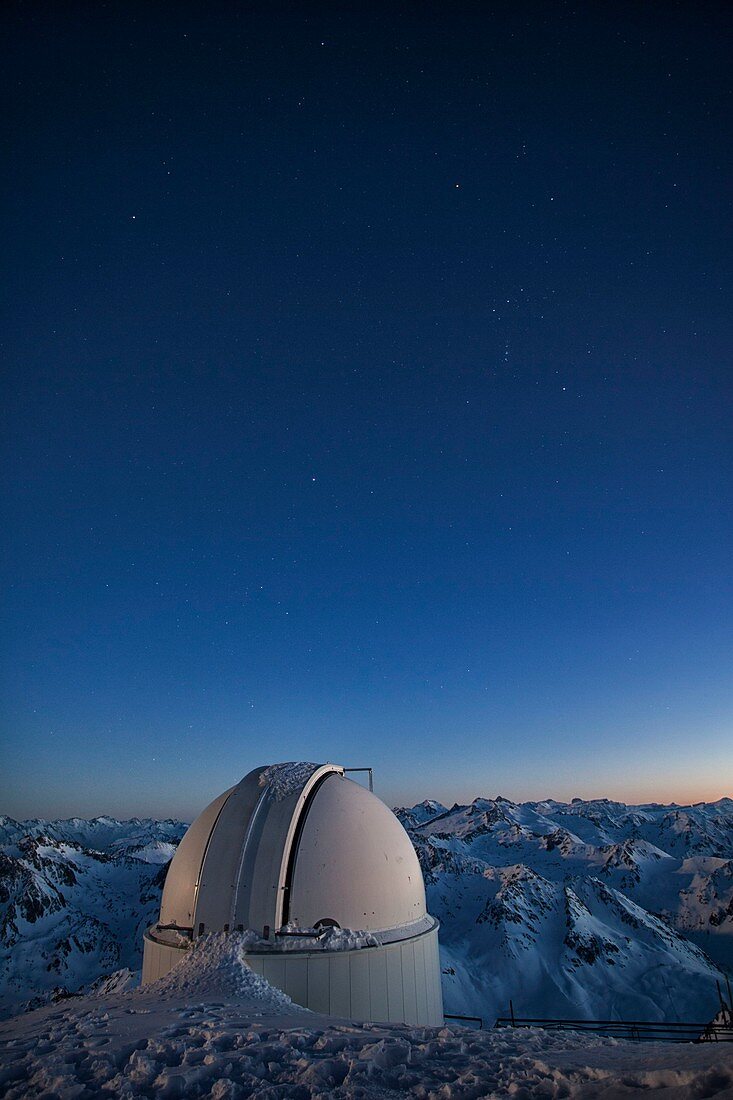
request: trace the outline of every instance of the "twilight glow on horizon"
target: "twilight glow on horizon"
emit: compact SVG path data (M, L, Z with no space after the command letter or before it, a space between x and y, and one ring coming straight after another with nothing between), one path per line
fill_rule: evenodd
M545 2L417 9L413 5L31 6L14 1L0 15L6 42L4 293L3 611L0 812L15 816L192 816L256 765L299 758L375 768L375 791L390 804L502 795L513 800L584 797L683 803L733 796L732 264L733 162L725 6L717 4L566 8Z

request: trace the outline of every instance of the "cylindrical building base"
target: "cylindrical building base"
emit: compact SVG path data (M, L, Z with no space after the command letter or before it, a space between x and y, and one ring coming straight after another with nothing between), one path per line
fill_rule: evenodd
M438 931L436 926L416 936L376 947L364 947L349 951L275 952L248 953L243 957L251 969L291 997L294 1002L315 1012L362 1022L390 1022L439 1027L444 1023L438 948ZM148 931L145 936L142 983L147 984L164 975L186 955L186 948L159 943Z

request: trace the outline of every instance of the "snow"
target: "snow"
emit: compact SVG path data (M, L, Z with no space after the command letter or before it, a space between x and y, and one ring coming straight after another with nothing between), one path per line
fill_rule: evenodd
M121 850L131 848L137 843L147 843L152 836L160 840L170 840L175 846L187 828L186 824L179 821L143 819L134 818L122 821L106 816L89 819L76 818L56 820L33 819L19 823L8 816L0 816L0 846L26 836L42 836L61 841L71 842L85 848L101 851L111 850L115 846Z
M175 822L116 822L111 819L16 822L4 817L0 822L0 1014L21 1010L26 1002L68 994L124 967L134 972L140 966L143 929L158 918L165 865L157 861L173 851L186 826ZM83 840L100 844L100 849L83 846Z
M733 1044L631 1044L607 1038L526 1030L475 1031L457 1026L433 1028L383 1024L358 1024L317 1015L300 1008L248 969L241 956L246 945L235 934L203 936L184 961L160 981L141 989L73 999L0 1024L0 1093L8 1100L163 1097L282 1100L389 1100L408 1095L419 1100L465 1100L487 1097L533 1100L541 1097L614 1098L644 1094L679 1100L707 1096L733 1096Z
M273 1013L284 1012L295 1015L308 1011L295 1005L287 995L271 986L266 980L252 971L244 960L244 952L249 946L247 934L234 933L211 933L198 938L179 964L161 978L145 987L153 998L166 999L171 998L244 1001L258 1011Z
M448 812L447 808L440 803L434 800L425 800L422 802L412 807L408 810L404 809L400 809L396 811L399 816L406 815L410 824L421 824L436 817Z
M99 978L88 987L89 993L101 996L105 996L111 993L123 992L136 988L140 985L141 971L132 971L128 968L122 968L109 975Z
M429 911L439 919L445 1011L481 1016L488 1021L507 1013L510 998L518 1015L540 1017L672 1020L708 1020L717 1008L716 980L725 988L724 967L733 963L733 818L729 799L706 807L630 806L605 800L514 804L505 799L480 799L426 818L423 804L398 812L417 849L425 879Z
M116 855L119 850L121 855L125 855L129 858L132 857L146 863L159 865L166 864L172 859L177 847L177 842L155 840L144 844L130 846L124 842L113 845L112 850Z
M260 773L258 782L260 787L269 787L276 801L280 802L303 786L320 765L309 762L288 762L270 766Z
M272 952L277 953L297 951L323 951L327 952L348 951L365 947L378 946L381 942L373 932L333 927L318 930L301 928L296 925L286 925L283 930L287 935L275 934L268 939L263 939L255 930L246 930L240 934L247 951L256 952Z
M706 1021L717 1009L716 979L726 991L724 967L733 975L733 801L693 806L627 805L602 799L564 803L549 800L521 804L479 797L468 805L448 808L429 799L399 813L416 847L426 880L429 910L439 919L445 1011L482 1016L488 1024L507 1011L510 997L518 1015ZM186 830L180 822L103 818L19 822L0 816L0 1015L76 992L125 968L134 974L140 966L143 929L158 919L165 858ZM318 939L278 939L280 949L334 950L360 932L336 931ZM316 765L294 761L271 772L275 787L282 795L299 786ZM268 950L253 932L252 950Z

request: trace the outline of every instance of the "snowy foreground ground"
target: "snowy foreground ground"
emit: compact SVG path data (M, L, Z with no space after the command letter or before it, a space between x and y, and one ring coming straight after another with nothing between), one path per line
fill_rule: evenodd
M297 1006L244 965L238 936L204 936L185 961L161 981L144 989L78 998L43 1008L0 1024L0 1096L13 1100L29 1098L155 1097L268 1098L395 1098L405 1096L443 1100L474 1097L620 1097L637 1095L681 1098L733 1096L733 1044L631 1044L608 1039L530 1031L475 1031L455 1026L440 1029L376 1024L364 1025L313 1014Z

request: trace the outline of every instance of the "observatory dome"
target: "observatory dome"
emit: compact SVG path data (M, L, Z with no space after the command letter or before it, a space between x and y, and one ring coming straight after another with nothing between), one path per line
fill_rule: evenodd
M334 764L288 763L257 768L207 806L185 834L170 866L163 891L160 919L145 935L143 984L154 980L172 968L197 937L213 931L245 933L247 963L305 1007L349 1018L396 1020L412 1023L443 1023L436 921L427 913L423 877L413 846L396 816L370 791L345 776L343 768Z

